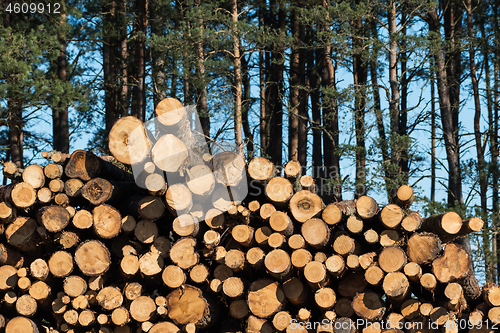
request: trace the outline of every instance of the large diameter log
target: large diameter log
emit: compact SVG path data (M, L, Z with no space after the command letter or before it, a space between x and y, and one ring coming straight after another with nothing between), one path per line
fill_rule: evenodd
M181 333L181 331L177 326L170 322L158 322L152 326L148 332L149 333Z
M324 209L324 204L321 198L317 195L311 192L306 190L302 190L294 194L290 200L289 205L290 211L293 217L298 221L302 223L314 217L320 213Z
M45 177L44 170L42 166L35 164L34 164L27 166L24 170L22 176L24 182L30 184L35 189L37 189L43 187L45 183Z
M42 207L37 213L37 218L38 222L46 228L50 232L58 232L64 229L69 223L70 219L70 215L68 211L64 208L60 206L54 205Z
M261 157L255 157L249 162L248 167L248 173L251 178L256 181L261 182L265 182L269 180L273 177L274 173L274 166L272 162L265 158Z
M456 281L462 285L466 300L471 301L477 299L481 294L478 282L474 275L472 263L471 259L466 251L459 245L452 243L446 245L443 256L434 260L432 264L433 273L441 283L446 283Z
M12 289L17 286L18 279L17 270L17 269L12 266L8 265L2 265L4 266L0 266L0 291L5 291L11 289Z
M267 254L264 261L265 266L271 275L272 275L278 279L283 279L289 275L292 265L290 257L286 251L279 249L275 249Z
M158 140L151 151L151 155L154 163L158 168L166 172L176 172L184 170L189 164L190 160L189 155L189 151L184 142L180 140L173 134L166 134L161 137Z
M409 296L410 292L410 287L409 282L407 278L403 273L399 272L394 272L386 275L383 282L383 289L386 295L392 300L399 303L405 300Z
M199 164L192 167L186 171L187 175L187 186L189 189L196 197L203 198L210 196L214 189L215 185L215 179L211 169L207 165L203 164Z
M257 280L250 284L247 302L250 310L255 316L262 318L268 318L281 310L285 301L285 295L279 283L265 278Z
M146 130L142 121L133 116L121 117L118 121L117 120L110 131L108 138L110 151L115 158L122 163L131 165L139 163L145 160L149 153L151 148L151 143L146 134Z
M117 209L109 205L105 204L101 204L95 208L92 213L93 215L93 226L94 230L98 236L104 239L109 239L115 237L120 233L122 220L120 213Z
M5 333L38 333L40 332L36 324L31 320L23 316L19 316L10 320L7 324L5 328Z
M100 290L96 297L98 303L103 309L108 310L113 310L121 306L123 302L123 297L120 289L116 287L109 286Z
M272 203L276 205L281 206L285 205L289 201L293 194L293 187L289 180L285 178L281 177L273 177L267 184L265 188L265 193L267 197Z
M5 201L11 203L19 208L27 208L32 206L35 201L37 197L36 192L32 185L25 182L21 182L19 183L0 186L0 201Z
M453 212L448 212L446 213L432 216L424 220L421 228L422 230L432 232L442 237L446 237L450 238L458 234L462 227L462 218L457 213Z
M78 150L72 153L70 158L65 167L65 174L70 178L78 178L84 181L88 181L94 178L100 177L111 180L132 180L133 178L132 174L119 168L110 162L98 157L90 151Z
M214 173L215 178L218 183L224 186L233 187L237 186L242 180L246 180L246 164L243 158L238 153L230 151L226 151L217 154L213 157L212 162Z
M301 280L296 277L292 277L283 283L283 291L285 296L288 301L297 306L303 304L307 300L308 290Z
M206 327L213 323L216 319L216 310L203 294L201 290L195 287L188 285L184 285L183 287L175 290L166 296L167 302L168 316L176 325L185 325L191 323L200 328Z
M362 318L372 321L377 321L382 319L385 313L385 307L383 302L380 296L376 293L369 291L364 291L366 292L358 293L353 299L352 306L357 315Z
M307 243L312 246L316 248L321 248L326 246L330 238L330 229L326 223L322 220L318 218L312 218L303 223L301 229L301 233Z
M89 276L97 276L105 273L108 269L111 263L111 256L109 251L106 246L99 241L95 240L90 240L80 244L76 250L74 256L75 262L83 274Z
M395 272L401 270L407 262L406 256L404 251L400 248L396 246L391 247L386 247L380 252L378 261L380 268L384 270L387 273Z
M383 225L388 228L393 229L399 226L403 218L404 214L402 209L397 205L393 204L390 204L385 206L382 210L380 214L380 219Z
M441 252L442 251L441 242L438 236L432 233L415 233L409 238L407 248L407 253L409 260L418 264L423 264L428 263L436 259Z
M490 283L483 287L483 296L484 300L489 306L493 307L500 306L500 287L497 285Z
M196 241L194 238L187 237L179 240L173 245L170 251L170 257L173 262L183 269L187 269L197 264L199 260L199 254L195 251Z
M368 219L372 218L377 215L379 211L379 207L376 201L372 198L368 196L363 196L359 198L358 199L356 203L356 210L358 215L363 219Z
M180 183L169 186L165 195L167 206L171 212L175 214L180 215L187 212L191 209L193 205L192 198L192 194L188 187L183 184Z

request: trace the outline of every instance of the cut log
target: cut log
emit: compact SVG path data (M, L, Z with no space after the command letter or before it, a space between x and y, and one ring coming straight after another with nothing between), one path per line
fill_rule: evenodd
M254 238L257 244L261 247L267 246L268 244L268 240L269 236L273 233L271 229L267 226L263 226L263 227L257 229L254 234Z
M23 316L30 317L34 316L38 308L36 300L31 296L28 294L26 294L19 297L16 302L16 310L18 314Z
M320 288L315 292L314 299L316 304L320 309L324 310L328 310L333 309L334 306L336 301L336 295L333 289L326 287L322 288Z
M394 199L393 200L394 203L398 204L401 208L406 208L410 207L413 202L415 198L413 189L408 185L403 185L401 186L400 186Z
M338 224L341 220L343 216L342 212L336 203L333 203L326 206L322 213L322 218L324 222L331 226Z
M87 229L93 226L93 218L92 214L88 211L84 209L82 209L77 211L73 217L72 222L75 227L79 229Z
M162 279L165 284L166 285L170 288L174 289L179 287L182 285L186 282L186 275L181 268L175 265L170 265L166 267L165 268L162 274Z
M404 214L402 209L397 205L393 204L390 204L385 206L382 210L380 214L380 219L383 225L388 228L393 229L399 226L403 218Z
M285 178L281 177L273 177L267 184L265 188L265 193L267 197L273 204L278 206L282 206L289 202L293 194L293 187L289 180Z
M337 333L356 333L357 331L356 325L354 321L351 319L346 317L342 317L338 319L337 320L334 326L334 332Z
M272 204L268 203L263 203L265 204L261 205L259 213L262 220L267 221L270 217L276 210L274 206Z
M142 121L133 116L127 116L119 119L113 126L109 133L108 139L110 151L116 159L122 163L130 165L143 162L149 154L151 147L151 143L147 136L145 128Z
M41 281L36 281L38 282L33 283L29 289L29 295L33 297L36 301L42 304L48 299L51 293L51 289L45 282Z
M497 285L490 283L483 287L483 298L486 303L490 306L493 307L500 306L500 287Z
M24 170L22 174L23 181L28 184L29 184L35 189L37 189L43 187L45 183L45 177L44 170L41 166L36 164L32 164L32 165L27 166Z
M308 190L312 192L312 193L316 193L318 191L317 190L314 179L312 176L308 175L303 175L300 179L299 181L300 185L303 190Z
M286 236L288 237L292 235L294 230L292 221L288 215L284 212L278 211L274 211L276 212L272 213L269 219L269 224L272 229L277 232L281 233Z
M193 282L197 283L201 283L206 282L210 273L207 267L203 264L198 264L193 267L189 273L190 278Z
M64 208L56 205L42 207L37 213L37 218L38 222L46 228L50 232L58 232L64 229L69 223L70 219L70 215L68 211Z
M44 173L47 178L51 179L55 179L59 178L64 174L64 170L62 166L58 164L52 163L48 163L44 168Z
M62 192L64 189L64 183L62 180L58 179L54 179L50 181L48 186L51 191L55 193Z
M387 229L389 230L385 230L380 233L380 239L379 241L380 245L384 247L391 246L395 245L400 240L400 236L398 232L395 230Z
M14 184L0 186L0 201L8 202L19 208L26 208L31 207L34 203L37 197L36 192L32 185L25 182L22 182Z
M345 266L345 261L343 257L339 255L333 255L329 257L328 257L325 262L325 266L330 274L335 277L341 277L345 271L346 265Z
M415 299L409 299L402 303L401 308L401 313L403 317L407 320L411 320L415 319L420 316L420 307L421 303L419 300Z
M438 236L434 234L430 233L415 233L409 238L407 248L407 253L409 260L418 264L423 264L428 263L436 259L441 252L442 251L441 242Z
M37 226L36 220L30 218L24 217L18 217L9 225L5 231L5 236L9 244L15 247L22 249L28 249L30 245L30 241L34 236Z
M239 299L231 302L229 306L229 313L233 318L241 320L248 316L249 312L248 306L245 300L241 299Z
M267 243L271 248L276 249L281 247L285 245L286 243L286 238L285 236L281 234L276 232L276 233L271 234L268 239Z
M406 256L404 251L400 248L396 246L391 247L386 247L380 252L378 261L380 268L384 270L387 273L395 272L401 270L407 262Z
M212 163L214 172L215 180L220 184L224 186L231 187L239 186L238 185L242 180L246 179L246 164L244 160L241 155L235 152L231 151L224 151L213 156Z
M215 179L211 169L207 165L203 164L199 164L192 167L186 171L187 175L187 185L189 189L196 197L200 198L204 198L209 196L213 192L215 185Z
M158 253L152 252L147 252L139 258L139 268L141 273L143 277L148 278L152 278L155 276L159 275L162 271L164 267L164 261L162 257Z
M90 240L84 242L79 245L75 252L74 259L75 257L75 262L83 274L89 276L97 276L105 273L108 269L111 263L111 256L109 251L104 244L99 241L95 240Z
M256 181L261 182L265 182L271 179L274 175L274 166L272 162L265 158L261 157L255 157L249 162L248 167L248 173L251 178ZM300 165L299 170L300 172ZM286 167L285 172L286 174Z
M364 291L366 292L358 293L353 299L352 306L356 314L360 317L367 320L373 321L377 321L382 319L385 313L385 307L382 300L378 294L370 291Z
M69 198L66 194L62 193L57 193L54 197L54 202L58 205L62 207L67 208L69 205Z
M172 262L176 264L183 269L187 269L197 264L199 260L199 254L195 251L196 241L195 239L188 237L178 240L172 247L170 253L170 257Z
M432 232L440 236L449 238L454 236L458 234L462 227L462 219L457 213L453 212L448 212L446 213L432 216L424 220L421 229L425 231Z
M21 253L20 253L14 249L1 243L0 244L0 265L10 265L16 268L20 268L23 266L24 262L24 258Z
M126 255L121 259L120 266L121 272L123 273L126 278L130 278L134 276L139 270L139 261L137 256L132 254L128 254L130 255Z
M251 315L251 316L248 317L245 333L272 333L273 329L271 323L268 321Z
M238 277L230 277L223 281L223 283L222 290L225 295L231 298L237 298L242 297L245 289L245 287L244 283L242 279Z
M448 312L445 308L441 307L436 307L431 311L430 318L431 322L437 323L437 325L441 326L445 324L448 320L449 316L448 317Z
M345 297L352 298L358 293L362 292L366 287L367 283L364 277L364 273L357 271L355 272L349 272L343 276L339 283L338 287L338 291L341 296Z
M171 212L177 215L182 215L180 214L186 213L190 210L193 204L192 199L192 194L190 190L184 185L179 183L180 184L175 184L169 187L165 195L167 206Z
M345 234L339 234L335 239L333 246L334 251L340 255L345 256L350 255L348 254L353 254L356 249L356 243L354 239Z
M172 323L168 322L159 322L152 326L148 332L149 333L181 333L181 331L177 326Z
M224 261L225 265L229 267L231 269L236 272L241 271L244 269L245 265L245 253L237 249L232 249L228 251L227 250L226 256L225 254Z
M354 313L354 311L352 307L352 300L348 298L342 298L338 299L335 305L335 311L338 316L347 317L351 317Z
M209 230L204 234L203 239L203 241L207 249L212 249L218 246L220 242L220 235L217 231L213 230Z
M72 153L70 158L65 167L65 174L70 178L78 178L83 181L88 181L94 178L101 177L110 180L133 180L133 175L109 162L98 157L90 151L77 150Z
M292 160L285 165L284 172L286 177L292 182L293 182L300 178L302 170L302 166L301 168L300 162Z
M325 263L328 257L325 252L316 252L314 256L314 261L320 262L321 263Z
M376 262L377 253L375 252L368 252L359 256L359 265L360 265L362 269L366 270L367 269L371 266L375 264Z
M367 243L372 245L377 244L380 240L379 235L376 231L372 229L369 229L365 231L363 235L365 240Z
M4 291L15 288L17 285L18 277L17 273L17 269L12 266L8 265L2 265L4 266L0 266L0 291Z
M225 218L223 212L217 209L213 208L209 210L208 210L206 214L205 215L205 222L207 226L213 229L219 229L223 227L224 226Z
M302 270L308 263L312 261L313 257L311 253L308 250L304 249L299 249L294 251L293 250L291 257L291 262L294 267L300 270Z
M366 280L370 285L377 286L381 285L385 276L385 275L384 271L377 266L371 266L366 270L364 275Z
M73 259L70 253L63 251L57 251L52 255L48 261L48 266L50 271L53 276L62 278L68 276L73 270L74 265L73 264Z
M284 331L290 324L292 320L292 318L289 312L287 311L281 311L277 313L276 313L273 318L272 323L275 329L279 331Z
M285 300L285 295L278 282L268 279L259 279L250 284L247 302L250 310L255 316L262 318L268 318L281 310Z
M304 277L313 290L315 290L324 287L329 284L329 279L326 268L322 263L316 261L312 261L305 266L304 271Z
M362 233L364 225L363 220L358 217L354 215L352 215L348 217L346 226L348 231L352 234L358 234Z
M5 333L20 333L18 332L27 333L38 333L40 332L36 324L31 320L27 318L22 316L18 316L10 320L5 327Z
M146 220L142 220L137 223L135 228L134 229L134 234L137 239L138 240L142 243L146 244L150 244L153 243L158 236L158 228L156 224L154 222Z
M295 305L300 305L305 302L307 298L308 290L301 281L301 280L296 277L292 277L283 283L283 291L286 298L290 302Z
M266 268L272 276L278 279L284 279L288 276L291 271L292 266L292 262L290 257L286 251L279 249L275 249L267 254L265 258L264 263Z
M307 243L312 246L316 248L322 248L326 246L330 238L330 230L327 224L322 220L318 218L313 218L306 221L302 225L301 229L301 233Z
M324 204L321 198L317 195L311 192L306 190L302 190L294 194L290 200L289 207L291 213L294 218L298 221L302 223L318 215L324 208Z
M474 217L466 221L463 221L462 225L458 233L455 234L450 236L446 235L441 236L442 241L444 242L448 242L452 241L458 237L467 235L473 232L477 232L481 230L484 224L484 223L481 218L475 217Z
M422 219L419 213L417 212L411 212L410 214L406 215L401 223L402 228L407 231L409 232L413 232L417 230L421 227L422 223Z
M96 234L100 237L104 239L109 239L115 237L120 233L121 229L121 224L122 220L120 212L112 206L106 204L102 204L93 209L93 227Z
M87 284L85 280L81 277L76 275L72 275L65 278L63 284L63 289L65 293L69 296L74 298L75 297L85 294L87 290Z
M299 249L304 248L306 244L304 238L299 234L292 234L288 239L288 245L291 249L295 250Z
M252 227L245 225L238 225L233 228L231 233L234 239L239 243L244 246L251 246L254 236L254 230Z
M13 221L16 217L17 216L16 212L16 208L8 202L0 202L0 224L3 223L9 223Z
M346 264L348 268L352 270L356 270L360 269L359 257L358 256L354 254L349 254L346 260Z
M403 273L399 272L392 272L394 273L389 273L384 277L383 286L382 286L385 293L392 301L399 303L403 302L410 294L410 287L409 282L407 278Z
M253 267L257 269L263 268L264 266L264 260L266 255L264 251L261 248L257 247L253 247L248 250L246 254L246 261Z
M16 164L14 162L10 161L6 161L3 165L3 173L4 177L15 180L16 178L21 180L23 169L18 168Z
M205 327L211 324L213 320L216 320L216 310L210 303L203 294L200 289L186 284L184 287L175 290L167 295L167 306L169 318L173 320L173 322L179 325L184 325L192 323L201 328Z
M404 267L404 272L410 281L418 284L422 275L422 270L421 266L414 262L408 262Z
M186 236L196 237L200 229L200 226L198 222L196 222L192 215L188 214L184 214L177 216L174 220L172 224L172 228L174 232L178 235L182 237L188 237Z
M65 185L64 189L66 194L70 197L77 197L81 195L81 190L84 185L82 181L81 180L76 178L72 178L65 181Z
M103 309L111 311L121 306L123 302L123 297L121 292L118 287L107 286L100 290L96 298L98 303Z
M370 219L377 215L379 211L379 208L377 202L372 198L368 196L362 196L357 200L356 205L356 210L358 215L363 219Z
M437 281L435 276L431 273L426 273L421 276L420 281L421 286L426 290L433 292L435 289L437 285Z

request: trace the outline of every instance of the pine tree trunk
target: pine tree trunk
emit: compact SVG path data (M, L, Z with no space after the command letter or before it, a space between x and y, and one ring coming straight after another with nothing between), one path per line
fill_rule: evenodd
M243 149L242 121L242 85L241 62L241 54L240 39L238 29L238 9L237 0L232 0L231 21L232 19L232 35L234 70L235 99L234 121L235 131L235 142L237 149Z
M288 133L289 135L288 160L298 160L299 138L299 123L298 110L300 101L299 100L299 86L300 64L299 57L300 57L298 48L299 46L299 28L298 13L297 9L292 9L290 16L291 33L293 40L291 47L290 66L290 78L289 83L290 87L289 100L289 126Z

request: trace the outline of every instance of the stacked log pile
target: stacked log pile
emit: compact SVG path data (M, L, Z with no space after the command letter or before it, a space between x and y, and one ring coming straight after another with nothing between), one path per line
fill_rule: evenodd
M174 134L151 134L136 118L128 117L119 120L109 135L110 149L114 157L99 157L88 151L75 151L70 155L54 152L42 154L49 161L45 166L31 165L21 171L11 162L4 163L3 174L13 182L0 188L0 330L7 333L20 332L136 332L164 333L177 332L334 332L338 333L421 332L493 332L500 319L500 288L492 283L480 288L474 274L471 256L454 240L482 229L483 221L475 217L465 221L454 211L425 218L410 208L415 197L412 188L406 185L400 187L393 202L381 208L370 196L325 205L312 177L305 175L299 163L291 160L281 171L265 158L255 157L246 165L238 153L226 152L212 155L201 146L178 100L168 99L161 102L156 111L160 128L166 125ZM248 185L249 193L245 199L226 195L228 186L238 188ZM134 179L127 165L141 171Z

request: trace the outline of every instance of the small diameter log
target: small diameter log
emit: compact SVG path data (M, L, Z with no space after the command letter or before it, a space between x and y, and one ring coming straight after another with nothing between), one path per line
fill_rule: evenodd
M404 267L404 272L410 281L418 284L422 275L422 270L421 266L414 262L408 262Z
M310 192L316 193L317 189L316 188L315 182L313 177L309 175L302 175L304 176L300 177L299 183L300 183L302 189L312 191Z
M322 220L318 218L312 218L303 223L301 229L301 233L307 243L312 246L316 248L322 248L326 246L330 238L330 229L326 223Z
M394 199L393 198L393 202L403 208L407 208L410 207L413 202L415 198L413 189L408 185L404 185L400 186Z
M376 321L381 320L385 313L385 308L384 304L382 300L378 294L370 291L364 291L366 292L358 293L353 299L352 306L355 312L359 317L372 321Z
M286 237L283 235L279 233L275 232L276 233L271 234L268 239L268 245L272 248L274 249L279 248L286 244Z
M186 284L184 287L175 290L166 296L167 302L168 316L175 323L179 325L185 325L191 322L201 328L205 327L211 323L211 321L216 319L216 310L204 296L200 289Z
M81 312L80 313L78 317L78 323L83 327L87 327L91 325L95 322L95 315L93 311L85 309Z
M93 224L93 218L92 214L88 211L84 209L82 209L77 211L73 217L72 222L75 227L79 229L86 229L90 228Z
M393 204L387 204L382 210L380 214L380 219L382 223L386 228L393 229L399 226L403 218L404 214L402 208L397 205Z
M314 256L314 261L316 261L324 264L328 257L324 252L316 252Z
M268 240L269 236L273 233L271 229L266 226L262 226L264 227L259 228L255 231L254 238L256 242L260 247L264 247L268 245Z
M254 180L258 182L265 182L271 179L274 175L275 170L272 162L265 158L261 157L254 157L248 164L248 175ZM300 165L299 170L300 172ZM286 171L286 166L285 169Z
M245 266L245 253L237 249L232 249L228 251L227 250L226 256L225 254L224 261L225 265L235 272L243 270Z
M175 265L170 265L166 267L165 268L162 274L162 279L165 284L166 285L170 288L174 289L179 287L185 283L186 281L186 275L183 270L179 267Z
M213 208L209 210L208 210L206 214L205 215L205 222L207 226L213 229L219 229L223 227L224 226L225 218L223 212L217 209Z
M463 289L460 284L456 283L448 283L445 288L444 295L450 300L444 306L450 311L461 311L467 307L466 302L464 296Z
M30 265L30 273L32 277L39 280L44 281L48 278L50 272L46 261L40 258L36 258Z
M142 121L133 116L126 116L128 117L123 117L116 121L109 133L108 139L110 151L115 158L122 163L130 165L139 163L145 160L148 155L151 148L151 143L147 136L145 128Z
M314 289L318 289L324 287L329 283L329 279L326 268L322 263L316 261L312 261L305 266L304 271L304 276L310 286Z
M235 240L239 243L244 246L251 246L254 236L254 229L251 227L247 225L237 225L233 228L231 233L234 239Z
M54 197L54 202L58 205L62 207L67 208L69 205L69 198L66 194L62 193L57 193Z
M387 273L395 272L401 270L407 262L406 256L404 251L400 248L396 246L391 247L387 247L383 248L379 255L378 262L379 266Z
M356 271L352 272L352 271L344 275L340 281L338 285L338 291L341 296L350 298L354 297L357 293L361 292L367 287L367 283L364 277L364 272Z
M295 305L300 305L305 302L307 298L308 290L301 280L296 277L292 277L283 283L283 291L286 298L290 302Z
M22 316L18 316L10 320L5 327L5 333L16 333L20 332L25 333L38 333L40 332L37 326L32 320Z
M434 307L433 306L431 303L422 303L420 306L419 311L421 316L430 316L430 314L432 311Z
M302 170L302 168L299 161L291 160L285 165L284 172L285 176L292 182L293 182L300 178Z
M257 280L250 284L247 302L250 310L254 315L263 318L268 318L281 310L285 301L285 294L278 282L266 278Z
M28 290L31 286L31 282L29 278L25 277L21 277L18 279L17 286L20 290L24 292L28 291Z
M360 265L362 269L366 270L367 269L371 266L375 264L376 262L377 253L375 252L368 252L359 256L359 265Z
M421 227L422 223L422 218L418 212L411 212L410 214L406 215L403 219L401 223L401 227L405 230L409 232L413 232L417 230Z
M54 179L50 181L48 186L50 190L54 193L62 192L64 189L64 183L62 180L58 179Z
M266 254L261 248L257 247L253 247L248 250L246 254L246 261L253 267L257 269L260 269L264 267L264 261Z
M379 241L380 245L384 247L391 246L395 245L400 239L400 234L395 230L389 229L381 232Z
M486 303L490 306L493 307L500 306L500 287L497 285L490 283L483 287L483 298Z
M121 292L118 287L107 286L109 287L105 287L98 292L96 299L98 303L103 309L111 311L121 306L123 302L123 297Z
M303 223L319 214L324 208L324 204L321 198L317 195L311 192L306 190L302 190L294 194L290 200L289 204L289 208L292 215L296 220Z
M354 253L356 249L356 243L354 239L345 234L338 234L334 241L333 246L334 251L340 255L345 256L345 257L349 255Z
M336 203L333 203L326 206L322 213L322 218L324 222L331 226L338 224L341 220L343 216L342 212Z
M410 293L410 289L409 282L407 278L403 273L399 272L395 272L389 273L384 277L383 285L382 286L385 293L393 302L399 303L403 301L408 297Z
M352 254L347 257L346 262L347 267L352 270L356 270L360 269L359 257L356 255Z
M348 217L346 225L347 229L350 233L355 235L358 234L362 233L364 225L363 220L358 217L354 215L352 215Z
M275 205L282 206L289 202L293 194L293 187L289 180L285 178L281 177L274 177L267 183L265 189L265 193L268 199Z
M44 168L44 173L47 178L52 179L60 178L63 175L64 171L63 167L61 165L53 163L48 163Z
M17 299L16 304L16 310L18 314L24 316L28 317L32 317L36 312L38 307L37 308L37 303L35 299L31 296L28 294L24 294Z
M4 177L11 179L21 178L22 176L23 169L18 168L16 164L14 162L10 161L6 161L3 165L3 173Z
M276 210L276 209L273 204L267 203L262 204L259 211L259 214L262 220L267 221L270 217Z
M284 212L278 211L274 211L271 215L269 219L269 224L271 228L275 231L283 234L288 237L292 235L294 230L292 221L290 217Z
M206 282L210 273L208 269L205 265L201 264L198 264L193 267L189 273L190 278L193 282L197 283L201 283Z
M99 241L95 240L90 240L80 244L76 250L74 255L75 261L80 270L84 275L89 276L97 276L105 273L108 269L111 263L111 256L109 251L105 245Z
M16 217L17 216L16 212L16 208L8 202L0 202L0 224L4 223L9 223L13 221Z
M421 276L420 281L421 286L426 290L433 292L437 285L437 281L435 276L431 273L426 273Z
M0 201L8 202L19 208L26 208L31 207L34 203L37 197L36 192L32 185L25 182L13 184L8 185L0 186Z
M377 215L379 211L379 207L376 201L372 198L368 196L363 196L359 198L358 199L356 203L356 210L358 215L363 219L370 219Z
M357 330L355 322L351 319L346 317L341 317L335 322L334 327L336 327L334 330L335 333L355 333L359 330Z
M416 233L411 236L408 240L407 249L407 254L409 260L418 264L424 264L432 261L438 257L442 250L441 241L437 235L431 233L427 233Z
M314 299L316 304L320 309L324 310L328 310L333 309L334 306L336 301L336 295L333 289L326 287L322 287L324 288L320 288L315 292Z
M372 229L369 229L365 231L363 235L365 240L368 244L373 245L379 243L380 240L379 235L376 231Z
M220 184L224 186L235 187L244 179L246 180L246 164L244 160L241 155L235 152L231 151L224 151L213 156L212 161L213 168L216 181Z
M130 255L126 255L121 259L120 266L121 271L127 279L128 278L133 277L139 270L139 260L137 256L136 255L128 254Z
M134 234L138 241L139 241L144 244L149 244L153 243L158 236L158 228L156 224L154 222L146 220L142 220L137 223L135 228L134 229Z
M241 278L237 277L230 277L223 281L223 283L222 290L225 295L231 298L239 298L244 295L243 294L245 289L245 287L244 283Z
M299 249L294 251L293 250L291 257L291 262L294 267L300 270L302 270L307 264L313 260L313 256L312 255L308 250L304 249Z
M289 326L292 321L292 317L288 311L280 311L274 315L272 322L274 328L279 331L283 331Z
M305 247L306 244L304 238L299 234L294 234L289 237L287 242L289 247L294 250L300 249Z
M51 273L53 275L60 278L68 276L73 270L74 265L73 264L73 259L70 253L63 251L56 251L51 257L48 262L48 266Z
M402 303L401 308L401 315L407 320L411 320L415 319L420 316L420 307L421 303L419 300L415 299L409 299Z
M453 212L448 212L446 213L432 216L424 220L421 229L425 231L432 232L436 234L441 237L453 238L453 235L457 235L462 227L462 218L457 213Z
M35 189L37 189L43 187L45 183L45 177L44 170L42 166L35 164L33 164L28 166L23 170L22 177L24 182L29 184Z
M120 212L115 208L106 204L102 204L93 209L93 227L96 234L100 237L104 239L109 239L115 237L120 233L121 229L121 224L122 220Z
M85 280L81 277L79 276L73 275L65 278L63 282L63 289L65 293L69 296L74 298L75 297L85 294L87 290L87 284Z
M156 173L152 173L148 175L147 174L144 184L145 187L151 195L156 196L160 196L165 194L167 186L167 184L163 175Z
M325 266L328 271L332 276L337 278L342 276L345 271L346 267L344 258L342 256L338 255L333 255L329 257L328 257L325 262Z
M72 178L65 181L65 185L64 190L66 194L70 197L77 197L81 195L81 190L84 185L84 184L81 180L76 178Z
M169 186L165 195L167 207L173 214L180 215L189 211L193 205L192 198L192 194L190 190L183 184L180 183Z
M471 259L462 246L452 243L446 245L443 255L433 261L432 266L433 273L440 282L444 283L456 281L462 285L466 300L471 301L477 299L481 294L478 282L474 275L472 263Z
M364 275L367 283L374 286L378 286L382 283L385 276L385 275L384 271L377 266L371 266L365 271Z
M54 205L42 207L37 213L37 218L38 222L46 228L50 232L58 232L64 229L69 223L70 219L70 215L68 211L64 208L60 206Z
M173 263L177 264L180 268L185 269L192 267L197 264L199 260L199 254L195 251L196 241L194 238L187 237L179 240L172 246L170 253L170 257Z
M229 313L231 317L241 320L248 316L249 312L249 309L246 300L240 299L231 302L229 306Z
M352 307L352 300L348 298L339 298L335 304L335 311L337 315L338 316L347 317L351 317L354 313L354 311Z
M209 230L207 231L206 231L203 237L203 241L207 249L212 249L218 246L220 242L220 235L217 231L213 230Z
M139 260L139 268L142 275L147 278L152 278L157 275L161 273L164 267L164 261L162 257L158 253L152 252L147 252L141 256Z
M51 288L45 282L41 281L38 281L33 283L29 289L29 294L38 302L42 304L43 304L43 302L47 300L51 293Z
M124 288L123 293L126 299L130 301L132 301L141 296L142 292L142 288L143 288L141 284L137 282L130 282L132 283L127 283Z
M286 251L279 249L275 249L267 254L264 261L265 266L269 273L274 277L278 279L283 279L287 277L291 271L292 266L292 262L290 257Z

